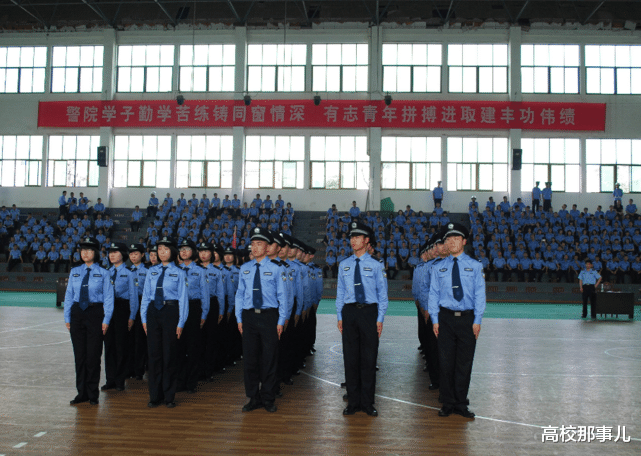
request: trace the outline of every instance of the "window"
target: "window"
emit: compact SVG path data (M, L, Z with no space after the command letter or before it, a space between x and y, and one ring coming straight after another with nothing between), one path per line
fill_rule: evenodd
M0 47L0 93L40 93L44 92L45 82L45 70L47 59L47 47Z
M247 59L248 63L247 91L283 92L305 91L305 76L306 54L307 48L305 44L288 45L264 44L248 45Z
M449 91L461 93L507 93L507 64L508 48L506 44L453 44L448 45Z
M303 136L247 136L245 151L245 188L294 188L303 189L305 148Z
M447 139L448 185L448 191L463 190L474 190L507 191L508 185L508 143L507 138L468 138L452 137Z
M232 188L232 167L233 145L232 136L177 136L176 188L201 187Z
M170 181L171 136L116 136L114 150L114 187L169 187Z
M522 164L521 175L522 191L529 194L537 181L542 183L541 189L544 182L552 182L553 191L580 192L579 139L549 138L523 138L521 142L522 152Z
M235 45L181 45L180 50L180 91L185 92L221 92L225 91L233 92L235 85Z
M369 157L367 153L367 139L363 136L312 136L310 152L311 168L311 187L326 189L369 189Z
M117 70L118 82L118 92L172 92L172 75L174 59L174 45L144 45L128 46L124 45L118 47L118 66Z
M641 45L585 45L586 80L586 90L588 94L641 94Z
M102 92L103 62L104 46L54 46L52 57L52 73L51 92L57 93Z
M312 51L313 91L334 92L355 92L368 90L368 44L313 44Z
M575 94L579 93L579 45L557 45L537 44L535 45L521 45L521 81L523 93L570 93Z
M382 54L383 72L383 91L388 92L441 92L442 44L383 44Z
M613 192L615 183L619 183L624 193L641 192L641 140L635 139L586 139L586 190L591 193L604 192Z
M43 140L43 136L0 136L0 186L7 187L41 186L41 175Z
M49 136L49 142L47 172L47 186L85 187L98 185L99 170L97 163L97 148L100 144L99 136Z
M381 189L399 189L428 190L437 186L438 181L441 180L441 137L383 137L381 154L382 168Z

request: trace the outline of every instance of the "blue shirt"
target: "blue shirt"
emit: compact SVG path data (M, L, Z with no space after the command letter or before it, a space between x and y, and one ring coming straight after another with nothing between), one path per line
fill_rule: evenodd
M303 278L302 264L292 259L287 259L288 269L287 273L292 287L292 299L296 300L296 310L295 314L301 316L304 299ZM288 314L289 316L291 313L291 307ZM293 305L293 300L292 301L292 307Z
M458 256L458 264L464 296L461 301L454 300L452 284L452 270L454 257L450 256L444 259L432 268L430 279L431 284L429 297L428 310L433 324L438 324L440 306L455 311L474 310L474 324L481 324L486 305L485 282L481 263L463 253Z
M541 191L541 189L537 186L532 189L532 199L540 199Z
M594 285L601 277L594 269L590 270L585 269L580 272L577 279L581 280L583 285Z
M71 269L68 284L65 295L64 306L64 315L65 323L70 323L71 308L75 303L79 302L82 283L88 269L90 269L88 285L88 294L89 302L102 302L104 311L103 324L109 324L113 313L114 301L114 292L109 272L96 263L93 263L90 268L84 264Z
M135 296L141 297L144 290L144 286L148 272L148 270L142 263L137 267L132 264L130 271L134 274L134 278Z
M135 274L128 269L124 263L123 263L117 268L113 265L109 270L111 282L114 287L114 299L124 299L129 301L130 307L130 315L129 319L134 320L138 311L139 304L135 286ZM116 274L115 280L113 280L114 271Z
M205 320L209 311L210 305L209 298L210 294L207 279L207 270L193 261L188 265L184 265L181 267L185 270L186 278L186 283L189 300L201 300L202 315L200 319Z
M287 276L283 268L273 262L269 258L265 257L258 263L260 266L259 270L256 266L257 262L253 260L242 265L240 269L239 278L238 289L235 296L236 317L238 323L242 323L242 310L254 309L253 302L253 291L254 277L258 269L260 273L260 279L263 301L261 309L277 308L279 311L278 325L283 325L288 318L287 311L287 300L285 284Z
M621 201L621 199L623 195L623 193L622 189L618 188L615 188L614 192L613 190L613 195L614 201Z
M224 276L221 269L211 263L206 267L208 286L209 284L209 293L210 297L217 297L219 308L219 315L224 315L225 311L225 287Z
M544 200L551 200L552 196L552 189L549 187L547 187L541 190L543 191L541 192Z
M433 198L436 199L442 199L444 194L444 191L442 187L435 187L433 191Z
M388 305L388 292L386 276L383 270L383 265L365 252L359 259L359 268L365 296L365 304L378 304L378 313L377 322L383 322ZM338 273L336 306L338 321L342 321L342 310L345 304L356 302L354 282L354 276L356 264L356 256L352 255L340 263Z
M177 300L179 305L179 319L177 327L183 328L187 319L189 310L185 271L184 271L173 263L168 263L163 280L163 300ZM162 272L163 265L161 263L150 268L146 278L143 293L140 309L142 323L147 324L147 312L150 305L154 306L157 282Z

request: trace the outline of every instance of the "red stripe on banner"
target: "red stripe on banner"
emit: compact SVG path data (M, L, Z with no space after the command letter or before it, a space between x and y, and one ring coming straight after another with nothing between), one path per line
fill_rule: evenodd
M160 127L183 128L251 127L287 128L296 127L337 128L365 128L369 127L439 129L507 129L585 131L605 131L606 104L602 103L526 102L468 101L408 101L395 99L388 107L383 101L344 100L336 101L323 101L316 107L312 100L253 100L248 107L242 101L226 100L190 100L179 106L175 101L64 101L39 103L38 126L58 128L91 128L106 127L129 128Z

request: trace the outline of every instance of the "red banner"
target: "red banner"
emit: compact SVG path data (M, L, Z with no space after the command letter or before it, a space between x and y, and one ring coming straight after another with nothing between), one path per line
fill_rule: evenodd
M365 128L370 127L432 129L524 129L528 130L605 131L605 103L459 101L407 101L394 99L389 106L382 101L341 100L322 101L318 107L310 100L254 100L247 107L242 100L190 100L179 106L176 101L83 101L39 102L38 127L83 128L114 127L121 128L168 127L172 128L254 127L285 128L298 127L331 128Z

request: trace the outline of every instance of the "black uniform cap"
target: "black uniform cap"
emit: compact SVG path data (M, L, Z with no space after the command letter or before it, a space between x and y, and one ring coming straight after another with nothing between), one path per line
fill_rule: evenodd
M86 237L82 238L78 245L82 248L82 247L96 249L96 250L100 250L100 244L95 238L86 236L88 237Z
M176 247L176 242L174 238L170 236L164 236L157 241L157 245L163 245Z
M129 253L137 251L144 254L145 252L145 248L143 244L139 243L134 243L136 244L130 244L129 247Z
M253 241L254 240L262 240L268 243L269 244L273 243L274 241L269 231L270 230L268 230L264 228L256 227L251 230L251 235L250 239Z
M350 223L350 226L349 237L357 236L361 235L369 237L370 235L370 231L369 227L359 222L354 221Z
M469 236L469 232L467 228L463 225L459 223L449 223L445 228L443 235L443 241L448 237L453 236L461 236L466 240Z

